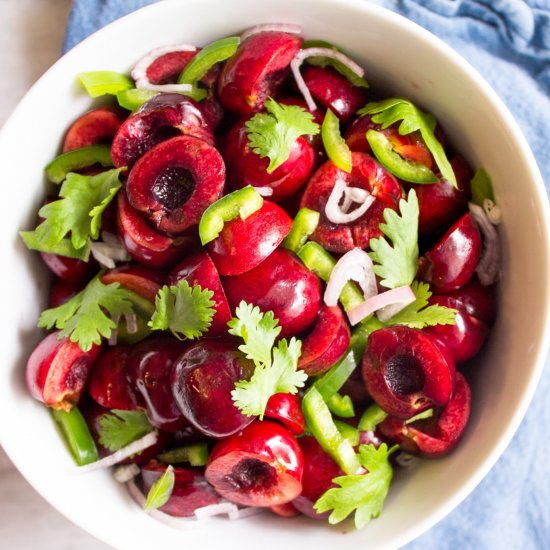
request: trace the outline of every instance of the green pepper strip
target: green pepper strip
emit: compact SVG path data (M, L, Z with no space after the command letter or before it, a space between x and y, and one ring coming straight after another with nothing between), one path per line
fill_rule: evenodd
M381 132L371 129L365 134L367 139L375 156L382 166L395 176L405 181L421 184L437 183L439 180L432 170L420 163L411 161L404 158L394 150L390 140Z
M111 146L103 144L99 144L68 151L58 156L45 167L45 172L49 181L56 184L62 183L68 173L84 168L99 164L104 167L113 167L111 156Z
M127 90L134 87L134 83L127 75L111 71L91 71L79 73L78 77L81 83L92 98L107 94L111 94L115 95L122 90Z
M360 434L359 430L348 424L344 422L338 420L334 420L334 423L342 436L347 439L352 447L357 447L360 442Z
M325 452L327 452L338 464L347 475L355 475L361 466L353 448L349 441L341 435L322 396L317 390L315 386L311 386L304 395L302 403L302 408L309 429Z
M339 417L344 418L351 418L355 416L354 406L351 398L347 395L342 395L339 393L335 393L326 402L329 409L333 414Z
M351 152L345 141L340 134L339 121L338 117L329 109L327 109L321 128L321 134L324 147L329 159L339 168L346 172L350 173L352 169L352 157Z
M374 403L368 407L363 414L358 424L358 429L361 431L374 431L377 425L383 421L388 415L385 411L380 408L376 403Z
M216 239L224 227L224 223L233 220L239 216L243 220L261 208L263 204L263 200L260 194L251 186L248 186L231 193L223 197L208 207L203 214L199 223L199 234L202 246Z
M117 341L122 344L134 344L146 338L152 331L148 324L155 310L155 306L151 301L135 292L128 290L128 297L132 304L133 310L136 316L137 326L137 332L128 333L126 321L124 315L120 320L117 329Z
M194 56L181 73L178 79L178 83L183 84L196 84L216 63L224 61L228 59L234 55L240 43L240 37L228 37L212 43L203 48L198 54Z
M123 108L133 112L137 110L144 103L148 101L160 93L156 91L133 88L132 89L124 90L117 92L116 96L119 104Z
M62 432L63 438L67 445L77 465L82 466L99 460L98 452L94 441L85 420L77 407L73 407L68 413L62 410L52 410L53 417Z
M314 232L318 225L320 217L320 213L308 208L301 208L298 212L294 220L291 230L282 243L283 247L295 253L297 253L305 244L309 236Z
M192 466L198 467L206 465L209 455L208 447L206 443L197 443L169 450L159 455L157 459L166 464L188 463Z

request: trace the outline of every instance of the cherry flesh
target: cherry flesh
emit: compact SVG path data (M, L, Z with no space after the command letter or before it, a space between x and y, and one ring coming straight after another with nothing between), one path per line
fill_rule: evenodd
M268 507L284 504L296 498L302 491L303 458L301 450L296 440L290 432L278 424L267 421L256 421L237 434L218 443L213 449L208 461L205 474L206 478L214 487L216 491L229 500L238 504L251 506Z
M242 274L223 278L222 282L230 305L233 310L243 301L258 306L262 312L272 311L282 328L280 336L285 337L300 334L313 324L317 316L321 303L321 288L319 280L315 274L306 268L292 253L280 248L275 251L256 267Z
M301 409L301 401L299 396L295 394L283 393L275 393L268 400L265 412L265 416L272 419L280 422L294 435L299 435L303 433L305 426L305 418Z
M388 413L399 418L407 419L424 410L434 406L445 406L449 401L453 391L455 375L455 367L454 362L448 351L432 336L420 330L399 325L395 325L388 328L380 329L370 335L362 361L362 373L369 393L379 406Z
M223 106L230 111L244 115L256 112L262 108L265 101L270 97L276 96L277 92L290 70L290 63L302 45L303 39L293 35L281 32L262 32L253 35L242 42L234 56L225 63L218 80L218 95Z
M106 272L101 276L101 280L104 284L117 283L126 288L153 302L159 290L164 282L164 275L158 271L139 266L122 266Z
M237 350L233 342L224 340L205 340L191 345L178 358L173 367L171 375L171 387L174 399L180 411L195 428L209 437L222 438L234 434L252 422L254 418L243 415L234 404L231 394L237 381L249 378L253 371L253 363Z

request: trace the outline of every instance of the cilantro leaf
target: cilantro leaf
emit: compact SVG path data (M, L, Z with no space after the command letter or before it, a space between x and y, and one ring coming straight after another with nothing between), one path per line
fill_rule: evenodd
M419 329L429 326L456 324L456 318L457 310L436 304L428 305L428 301L432 294L427 283L415 281L410 285L416 297L415 301L410 304L392 317L386 324L388 325L400 324Z
M382 278L381 285L390 288L396 288L402 286L410 285L414 278L418 267L418 224L419 210L418 201L415 191L411 189L408 195L408 200L401 199L399 203L401 217L392 209L386 208L383 214L386 224L380 224L380 229L392 242L392 247L384 237L370 239L370 247L372 251L369 255L375 264L374 269L375 273Z
M113 319L122 315L130 315L133 311L133 304L130 291L121 287L119 283L103 284L97 275L85 288L75 296L60 306L44 310L39 317L38 327L50 329L54 327L60 330L59 339L69 337L70 341L77 343L83 351L89 351L93 344L101 344L101 337L109 338L113 329L118 325Z
M491 179L485 170L479 168L475 173L470 183L472 199L472 202L482 207L485 198L487 198L494 202L495 200Z
M210 327L215 311L212 290L202 289L199 284L191 287L187 281L181 279L176 286L169 286L165 285L158 291L155 301L155 312L147 325L154 330L170 330L178 339L192 339L200 337Z
M154 482L149 491L147 497L144 507L144 511L153 510L161 507L168 502L172 493L175 483L175 475L173 466L169 465L161 476Z
M151 432L152 428L144 411L131 411L114 409L107 413L99 417L99 442L110 451L115 452L125 447L131 443Z
M350 475L337 477L333 480L339 487L329 489L315 503L314 508L319 514L330 510L329 523L333 524L341 522L348 517L351 513L355 512L355 524L358 529L364 527L372 518L376 518L380 515L390 484L393 474L393 470L389 462L389 457L399 446L393 446L390 450L384 442L378 449L373 445L360 445L358 457L361 464L368 472L360 475Z
M270 174L288 159L292 145L301 135L317 135L320 130L319 125L314 120L313 115L301 107L297 106L279 104L270 97L264 105L268 113L258 113L245 123L247 130L249 144L253 151L261 157L269 157L270 162L266 172Z
M45 252L53 252L69 233L72 246L77 250L86 247L91 239L97 239L99 235L102 213L121 187L119 176L122 169L114 169L91 176L87 176L74 173L68 174L60 190L60 199L47 204L40 209L39 215L45 219L34 231L34 247Z
M449 181L455 188L459 187L452 167L441 144L435 136L436 119L432 114L423 112L408 100L401 98L392 98L377 102L371 102L358 111L358 115L372 115L373 122L382 125L382 129L386 128L395 123L401 121L398 130L401 135L406 135L418 130L430 152L431 152L443 178Z
M241 380L236 383L232 395L235 406L248 416L258 416L262 419L269 398L276 393L296 393L299 387L303 387L307 375L302 371L297 369L298 362L301 352L301 341L293 338L288 343L286 339L280 340L276 347L272 347L281 329L272 312L263 313L257 308L243 301L236 310L236 317L229 322L230 334L243 338L245 344L238 347L247 357L255 362L256 367L250 380Z

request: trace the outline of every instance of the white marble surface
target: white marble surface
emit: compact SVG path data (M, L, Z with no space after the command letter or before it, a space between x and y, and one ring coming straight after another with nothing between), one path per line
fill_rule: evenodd
M66 22L72 0L0 0L0 102L0 125L1 127L19 100L37 79L59 56ZM0 447L0 548L14 550L24 550L35 548L42 550L108 550L109 548L67 520L38 495L17 471Z

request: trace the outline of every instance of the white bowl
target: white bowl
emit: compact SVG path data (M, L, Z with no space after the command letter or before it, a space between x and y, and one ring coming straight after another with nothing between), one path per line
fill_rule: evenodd
M391 548L407 543L440 520L473 490L505 449L525 413L542 370L549 333L549 215L547 199L535 160L514 120L490 87L460 56L425 30L397 15L364 1L296 0L173 0L151 5L104 28L64 56L37 83L18 106L0 136L0 179L3 191L1 260L4 294L2 310L3 365L0 371L0 441L16 466L42 496L75 523L115 548L150 549L162 542L163 547L256 548L272 549L306 547L331 550L342 541L349 548ZM304 519L286 520L267 514L234 523L216 518L210 526L181 532L160 524L138 509L106 471L80 476L71 472L71 460L43 406L29 398L24 385L24 367L28 354L41 335L35 325L47 293L48 279L36 256L26 251L16 231L31 228L44 193L42 168L56 153L67 125L90 106L90 101L74 80L80 71L104 69L126 72L141 55L159 45L190 41L200 45L259 23L280 21L302 23L306 37L326 39L344 47L363 65L373 88L381 86L416 101L439 118L452 140L474 166L485 168L491 175L504 220L501 229L504 257L499 318L479 363L473 385L472 417L461 443L448 458L424 463L395 479L381 517L361 531L350 530L342 539L342 529Z

